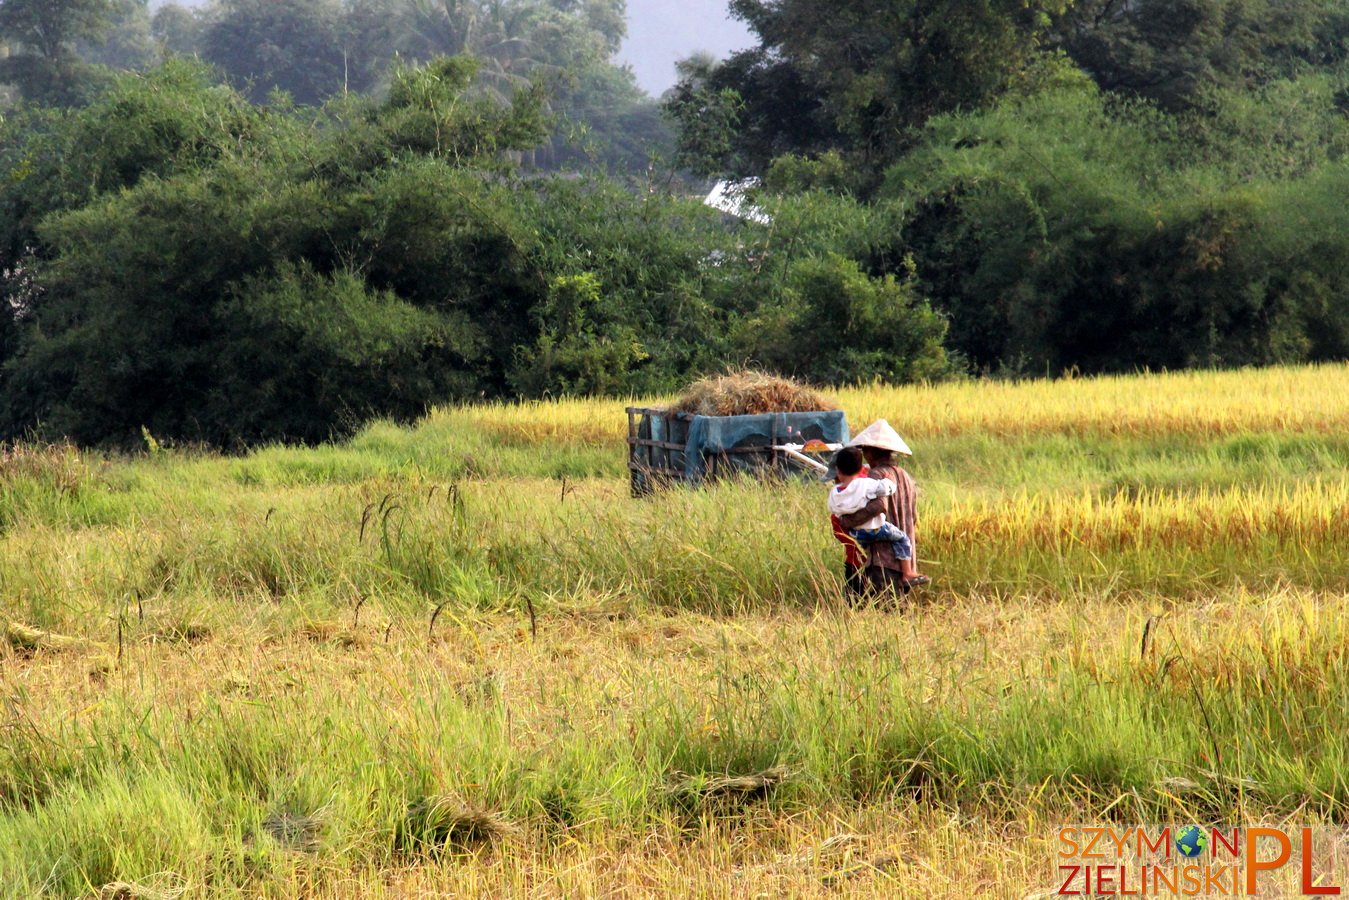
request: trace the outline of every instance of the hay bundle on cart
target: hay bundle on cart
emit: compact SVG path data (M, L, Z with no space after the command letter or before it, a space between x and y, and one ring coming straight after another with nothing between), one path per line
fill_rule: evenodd
M695 382L669 407L670 411L708 416L730 416L804 412L837 411L837 405L811 388L794 380L751 370L734 370L723 375L707 377Z
M792 380L747 370L706 378L695 383L668 408L628 407L631 485L634 496L642 496L663 485L678 482L697 484L734 473L781 475L796 473L821 474L825 468L819 457L850 439L845 415L831 401L806 386Z

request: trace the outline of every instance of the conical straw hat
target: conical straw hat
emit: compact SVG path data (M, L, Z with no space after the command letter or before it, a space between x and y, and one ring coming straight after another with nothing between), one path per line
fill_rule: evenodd
M858 434L849 442L848 446L859 447L871 447L891 451L907 456L912 456L912 451L900 435L883 419L878 419Z

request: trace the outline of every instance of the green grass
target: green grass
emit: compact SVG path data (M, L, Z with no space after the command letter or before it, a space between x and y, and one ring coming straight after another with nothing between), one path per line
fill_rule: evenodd
M1220 660L1195 638L1208 630L1181 623L1143 658L1134 654L1139 622L1125 619L1117 640L1103 641L1087 617L1059 612L1068 634L1042 633L1032 650L1063 640L1067 657L1014 659L998 627L1033 635L1046 611L1026 605L999 619L969 607L878 624L832 619L811 625L798 619L736 641L732 625L698 662L673 654L626 655L614 662L517 686L514 673L440 667L473 641L450 625L443 642L405 641L343 653L340 640L280 652L288 682L267 677L271 654L239 647L243 668L215 670L171 704L133 663L113 678L106 712L67 721L68 710L34 711L7 741L1 780L0 860L9 896L76 895L107 883L169 870L192 885L233 885L245 893L296 863L290 841L343 852L346 863L382 869L432 851L445 839L417 817L428 801L442 796L528 829L541 842L573 839L576 830L638 832L675 820L694 826L704 814L730 815L750 800L706 798L681 783L784 766L790 774L769 800L775 810L815 809L842 798L863 804L903 798L996 814L1036 796L1041 804L1143 822L1281 814L1341 822L1346 812L1343 697L1349 684L1343 609L1248 607L1266 636L1242 642L1230 626L1209 633L1224 649ZM566 641L519 642L530 666L546 666ZM350 656L369 667L336 690L328 680ZM195 668L181 653L152 679L181 677ZM933 626L948 630L948 640L917 637ZM300 824L288 838L274 826L280 818ZM303 650L312 656L309 671L290 667ZM467 833L456 838L471 846L492 837ZM1318 639L1305 645L1296 637L1310 626ZM1312 701L1290 710L1291 696Z
M1342 472L1348 442L1319 428L1233 434L1195 429L1070 437L1058 429L994 437L965 430L923 441L911 468L923 489L918 547L936 586L906 612L845 609L839 601L839 550L827 530L819 485L742 481L632 500L623 477L622 424L600 423L591 405L443 410L412 430L375 424L345 446L265 449L237 459L183 451L112 460L55 447L0 468L0 624L13 623L0 655L0 896L88 896L121 882L148 896L389 896L452 889L479 896L550 890L668 894L706 877L704 893L827 893L851 864L824 851L857 840L897 857L902 890L876 865L852 887L881 896L942 896L942 884L1022 897L1055 821L1349 821L1345 733L1349 733L1349 484ZM974 824L975 850L914 834L947 835L950 820ZM1015 859L993 862L1008 829L1020 834Z

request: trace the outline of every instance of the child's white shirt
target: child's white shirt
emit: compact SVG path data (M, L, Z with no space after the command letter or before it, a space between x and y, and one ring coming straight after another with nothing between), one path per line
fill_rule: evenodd
M896 492L895 484L886 479L876 479L868 477L858 477L845 486L835 486L830 489L828 501L829 512L834 515L845 515L857 512L878 497L890 496ZM868 530L878 528L885 524L886 520L884 514L873 517L858 528Z

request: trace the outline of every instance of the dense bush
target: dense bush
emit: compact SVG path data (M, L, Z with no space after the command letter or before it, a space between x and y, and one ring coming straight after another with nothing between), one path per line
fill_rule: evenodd
M38 426L83 441L130 441L143 425L157 434L227 444L262 438L325 439L372 415L416 415L432 401L468 396L503 383L504 372L488 350L527 315L534 280L502 200L510 190L472 162L536 143L542 134L537 97L526 89L515 106L462 98L473 67L453 59L402 73L387 102L306 132L286 115L254 113L244 136L232 111L249 108L228 90L186 77L127 78L111 98L69 117L31 149L39 161L17 170L9 186L18 229L31 220L38 299L12 322L19 332L5 366L4 428L11 435ZM96 142L93 131L105 118L126 133L186 134L190 140ZM84 204L64 184L80 168L117 176L76 185L94 196Z
M1249 146L1228 138L1229 152L1190 164L1183 125L1147 106L1116 103L1092 88L1071 87L1005 102L986 112L939 118L930 123L925 146L889 170L886 192L914 204L900 243L913 253L922 286L951 317L951 346L979 368L1054 374L1068 368L1097 371L1254 364L1330 358L1341 344L1349 313L1339 301L1341 278L1324 264L1345 251L1340 212L1328 198L1342 192L1346 170L1324 158L1295 164L1284 177L1254 175L1238 150ZM1344 134L1325 106L1317 118ZM1337 140L1316 142L1322 152L1339 145Z
M672 391L694 373L750 358L823 381L932 377L943 373L942 324L917 298L912 281L865 273L851 258L879 245L877 213L852 201L819 195L778 205L779 226L731 225L701 203L663 191L635 192L603 177L575 179L520 174L511 161L547 136L540 88L524 84L508 104L472 90L474 63L456 57L397 71L385 101L335 101L307 128L309 114L257 109L185 65L124 79L98 104L48 121L15 156L4 195L12 269L22 260L26 279L6 278L12 310L5 320L0 430L9 436L36 429L86 442L136 443L144 426L155 435L231 446L272 439L317 441L348 432L370 416L414 417L431 403L485 396Z

